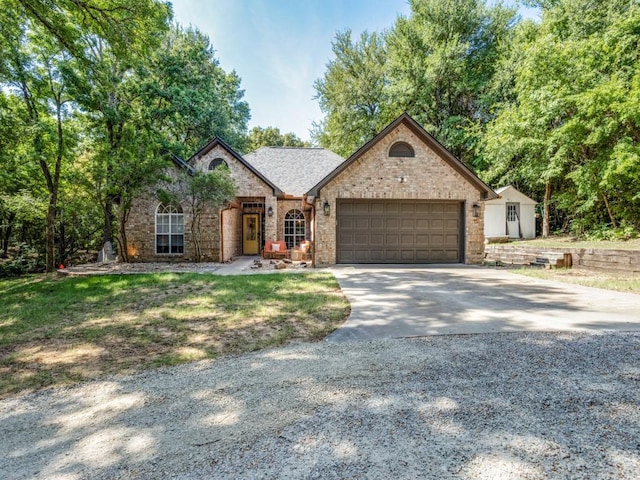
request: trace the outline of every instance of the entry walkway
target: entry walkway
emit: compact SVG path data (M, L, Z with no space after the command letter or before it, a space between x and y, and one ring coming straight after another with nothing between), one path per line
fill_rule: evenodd
M327 341L336 342L431 335L489 333L523 331L640 330L640 295L631 294L536 279L500 270L469 266L359 266L346 265L330 268L351 304L352 312L346 323L328 337Z

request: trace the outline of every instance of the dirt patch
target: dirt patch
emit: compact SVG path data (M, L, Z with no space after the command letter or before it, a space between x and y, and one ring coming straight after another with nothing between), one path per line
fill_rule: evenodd
M210 262L201 263L185 262L174 263L160 262L128 263L112 262L104 262L100 263L90 263L69 267L58 271L61 273L86 274L128 274L151 273L213 273L220 269L223 264Z

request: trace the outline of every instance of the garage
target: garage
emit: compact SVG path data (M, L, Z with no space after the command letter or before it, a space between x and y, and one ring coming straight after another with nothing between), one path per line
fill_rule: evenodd
M418 200L369 200L337 199L337 263L460 263L464 257L462 249L463 239L462 202L453 202Z

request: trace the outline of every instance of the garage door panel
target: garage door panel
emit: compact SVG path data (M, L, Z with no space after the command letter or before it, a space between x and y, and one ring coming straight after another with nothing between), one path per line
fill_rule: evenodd
M416 251L412 250L403 249L400 253L401 253L401 260L405 262L411 262L415 261L415 252Z
M373 232L370 236L370 245L373 246L383 246L384 244L384 238L385 238L383 234L373 234Z
M371 250L370 251L370 259L372 262L379 263L383 263L385 260L384 250L379 250L373 249Z
M369 238L368 234L364 233L357 233L353 235L353 244L357 246L361 246L368 245L369 243Z
M386 229L389 230L398 230L400 226L400 223L398 218L387 218L385 219Z
M456 263L461 261L461 247L463 240L461 211L461 202L444 202L401 200L337 200L337 259L339 263Z
M370 260L370 254L369 250L365 250L357 249L355 250L354 251L354 258L356 262L369 262Z
M404 234L400 236L401 245L404 247L409 246L413 246L415 243L415 236L412 234Z
M426 218L416 218L415 221L415 228L418 230L425 230L429 229L429 220Z
M404 219L400 219L400 228L403 230L414 230L415 226L415 219L411 218L402 218Z
M340 232L338 235L338 244L344 246L349 246L353 245L353 235L349 233L344 232Z
M408 214L413 215L415 214L415 204L413 203L401 203L400 213L404 214Z
M369 204L370 208L369 209L371 214L374 215L383 215L385 212L385 204L383 203L373 203Z
M398 246L399 244L399 235L386 235L386 245L391 246Z
M400 257L399 250L391 249L387 249L385 252L386 261L389 262L396 262L400 260Z
M353 224L353 228L360 230L365 230L370 228L370 223L368 218L366 217L356 217L354 220Z
M419 249L415 251L416 253L415 258L416 262L420 263L427 262L430 260L430 250L425 250Z
M394 202L392 202L384 204L384 210L385 214L398 214L399 212L399 204Z
M358 215L368 215L369 213L369 204L365 203L355 203L353 208L352 210L353 214Z
M373 230L385 229L385 225L384 218L374 217L373 216L370 220L370 228Z
M431 234L429 237L429 245L433 247L443 247L445 244L445 240L444 235L438 234Z

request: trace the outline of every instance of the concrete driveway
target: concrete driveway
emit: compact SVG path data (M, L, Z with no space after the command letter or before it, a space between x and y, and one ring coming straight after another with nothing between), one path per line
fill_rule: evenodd
M640 331L640 295L616 292L531 278L501 270L459 265L451 266L382 266L346 265L331 268L352 305L352 312L345 324L328 337L327 341L337 342L431 335L511 332L516 331L560 331L601 330Z

